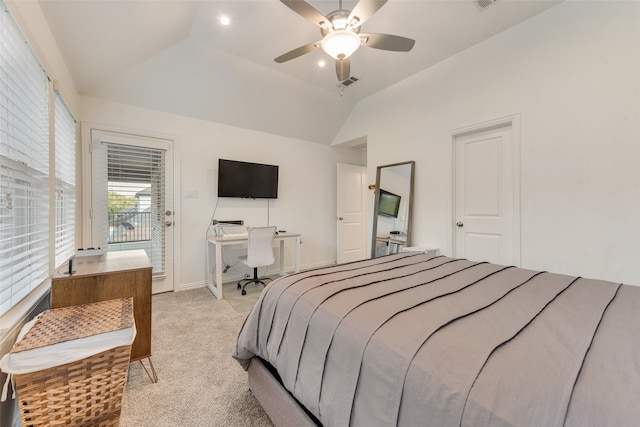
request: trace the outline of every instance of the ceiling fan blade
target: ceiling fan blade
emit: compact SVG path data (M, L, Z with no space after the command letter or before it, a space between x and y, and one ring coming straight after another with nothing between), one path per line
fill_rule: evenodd
M369 33L365 34L361 33L359 35L362 41L362 45L367 47L391 51L409 52L415 44L415 40L400 36L384 34Z
M301 16L318 26L322 28L331 28L331 23L325 16L312 6L304 1L300 0L280 0L282 3Z
M320 42L314 42L303 46L299 47L288 52L274 59L274 61L278 63L282 63L296 58L305 54L311 52L320 46Z
M350 76L350 58L346 58L341 60L340 59L336 60L336 72L338 80L341 82L348 79Z
M351 25L355 28L361 25L365 22L385 4L388 0L360 0L356 5L349 15L348 22L351 22L354 17L358 17L358 22Z

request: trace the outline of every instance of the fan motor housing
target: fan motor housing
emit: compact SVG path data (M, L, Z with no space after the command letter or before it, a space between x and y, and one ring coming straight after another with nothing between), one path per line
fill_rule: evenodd
M323 37L335 30L345 30L347 29L355 34L359 34L360 30L360 26L353 28L351 23L359 22L358 17L354 17L349 23L347 21L351 13L352 12L348 10L340 9L341 10L336 10L328 14L327 18L330 22L333 29L331 30L324 27L319 28ZM336 27L335 23L342 20L344 21L344 25Z

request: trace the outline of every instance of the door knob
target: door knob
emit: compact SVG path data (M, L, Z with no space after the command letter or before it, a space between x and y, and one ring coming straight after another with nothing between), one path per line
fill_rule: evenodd
M463 227L464 224L462 222L458 221L456 224L456 226L460 228Z
M343 217L338 217L338 220L342 221L343 219Z

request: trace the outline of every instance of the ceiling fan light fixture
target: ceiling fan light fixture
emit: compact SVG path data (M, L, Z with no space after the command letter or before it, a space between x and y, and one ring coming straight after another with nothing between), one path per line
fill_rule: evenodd
M333 28L333 29L338 30L344 30L348 29L348 21L347 16L346 16L341 15L336 17L331 20Z
M338 30L329 33L323 38L321 46L324 51L332 57L336 59L345 59L352 55L359 47L361 43L360 37L354 32L347 30Z

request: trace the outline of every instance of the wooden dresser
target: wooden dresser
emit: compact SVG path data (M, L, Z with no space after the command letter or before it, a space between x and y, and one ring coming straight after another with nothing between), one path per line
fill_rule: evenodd
M131 349L131 361L148 358L151 364L151 324L152 268L151 263L144 250L133 250L129 251L109 252L103 255L78 257L74 257L74 274L68 275L66 265L57 272L52 279L51 292L51 309L97 302L120 298L133 297L133 304L135 322L137 334Z

